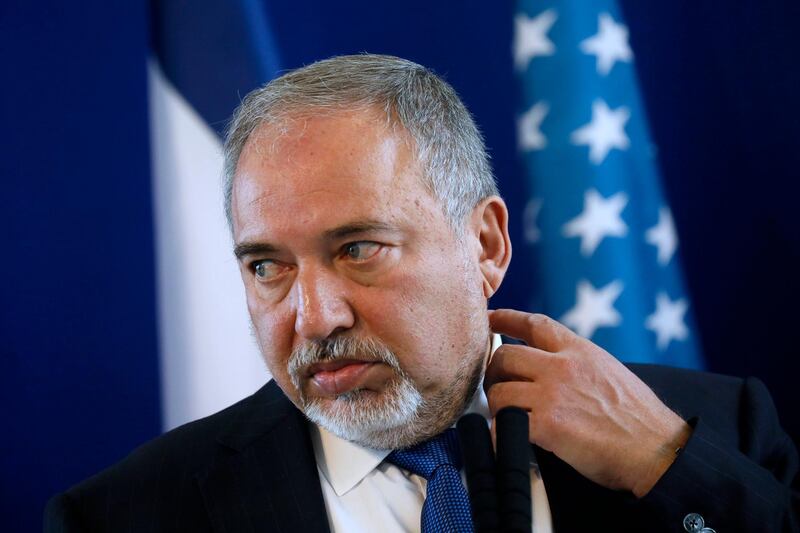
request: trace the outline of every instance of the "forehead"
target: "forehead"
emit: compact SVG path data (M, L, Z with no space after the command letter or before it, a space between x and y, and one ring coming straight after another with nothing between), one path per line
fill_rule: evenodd
M265 125L254 132L241 154L234 181L232 199L234 231L237 240L260 238L282 228L327 226L364 219L379 220L389 223L410 215L409 210L426 211L433 205L438 211L438 205L423 185L421 171L407 134L390 126L384 117L370 111L353 111L294 119L279 126Z

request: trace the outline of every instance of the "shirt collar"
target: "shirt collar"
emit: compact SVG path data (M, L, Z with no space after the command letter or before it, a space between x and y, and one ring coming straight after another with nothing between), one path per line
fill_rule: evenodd
M337 496L341 497L361 482L368 474L382 463L391 450L376 450L348 441L337 436L316 424L310 423L310 430L317 465ZM479 413L489 421L490 414L486 397L481 383L465 413ZM503 343L499 335L493 334L491 342L491 354Z
M339 437L331 433L324 428L312 423L310 424L316 462L321 472L333 489L336 495L340 497L352 489L385 459L392 450L377 450L362 446Z

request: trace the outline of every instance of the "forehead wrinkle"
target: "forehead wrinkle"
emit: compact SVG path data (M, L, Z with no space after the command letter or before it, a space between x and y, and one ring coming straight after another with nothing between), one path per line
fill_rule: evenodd
M244 211L253 210L249 215L239 217L240 229L254 230L254 234L267 229L261 224L273 210L273 206L284 213L291 212L293 216L281 218L274 228L291 229L290 225L302 225L299 214L308 221L356 207L358 218L394 219L403 212L415 211L414 216L420 216L419 204L410 198L420 184L429 200L439 203L423 178L424 166L418 161L408 132L401 128L375 124L369 114L363 112L308 118L296 121L294 128L276 128L274 124L263 124L249 141L250 155L243 153L241 160L253 158L236 178L237 197L245 199ZM337 137L342 151L325 144L331 137L327 130L336 127L324 121L350 117L350 134ZM329 196L333 199L322 204L328 206L316 212L303 208L304 199L321 194ZM334 149L330 166L314 166L313 151ZM363 130L369 134L369 139L360 142L352 136ZM336 204L342 189L349 191L349 197L341 196L341 209ZM302 167L290 163L296 158L304 163ZM367 152L363 151L364 143L373 147ZM363 176L376 175L380 179L372 180ZM316 118L320 120L318 129L312 124ZM331 225L336 225L335 217Z
M278 203L285 206L297 203L302 205L308 203L310 198L320 195L324 197L335 197L338 188L333 187L321 187L302 192L281 190L267 192L249 201L247 205L259 212L270 213L270 205ZM361 209L362 213L358 213L359 217L374 218L374 208L379 205L380 194L374 188L359 192L359 196L363 201L358 203L367 209ZM298 216L318 218L329 213L337 213L331 209L320 210L316 209L303 209L299 206L294 214ZM286 219L286 222L297 222L297 219L291 220ZM354 206L348 206L350 210ZM395 196L390 194L389 198Z
M394 120L388 120L384 110L368 106L351 109L320 109L312 108L288 114L270 122L264 122L255 129L248 140L238 160L243 160L247 152L254 152L262 163L269 158L282 157L282 162L291 164L297 151L306 149L319 140L318 134L324 136L324 131L330 127L330 122L339 119L353 119L364 124L367 128L359 128L358 134L369 133L381 139L380 146L385 148L387 143L394 143L406 149L392 152L397 155L392 166L394 171L405 170L417 163L413 173L418 179L422 179L423 166L418 159L415 141L409 132ZM353 144L345 139L339 139L346 145ZM311 126L312 121L318 123Z
M284 191L273 191L253 199L247 204L251 209L240 230L239 237L243 240L263 240L266 235L273 236L276 232L294 234L305 231L310 227L317 226L318 234L328 241L345 231L349 233L376 231L395 231L399 229L397 222L397 202L388 202L373 190L365 191L359 195L361 201L354 205L348 205L345 210L336 209L332 206L322 209L304 209L299 206L294 209L293 204L314 204L308 198L319 194L329 198L337 188L322 188L296 193ZM270 217L270 213L275 213L271 206L278 203L292 211L292 216ZM284 202L283 198L291 200Z

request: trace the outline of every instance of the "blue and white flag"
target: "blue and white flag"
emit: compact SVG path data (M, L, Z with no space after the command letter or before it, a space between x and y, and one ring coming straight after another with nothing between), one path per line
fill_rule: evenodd
M165 429L214 413L253 392L270 379L250 329L243 289L223 211L222 196L222 137L226 123L242 97L277 74L278 62L264 6L259 0L205 1L187 8L176 2L156 2L153 15L155 57L150 66L150 112L159 317L162 418Z
M517 138L520 153L524 159L531 195L524 209L524 236L538 263L532 272L536 277L531 309L549 314L626 361L654 362L687 367L702 366L678 259L678 239L669 207L661 187L655 148L650 139L644 109L639 92L627 28L615 1L582 2L525 0L519 3L514 22L513 62L522 88Z

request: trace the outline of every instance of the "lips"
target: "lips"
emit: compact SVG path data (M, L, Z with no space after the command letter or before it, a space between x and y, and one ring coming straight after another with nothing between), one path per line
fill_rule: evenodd
M378 362L354 360L338 360L326 362L317 363L309 367L307 374L314 386L325 396L337 396L362 387L366 380L371 369L378 365Z

